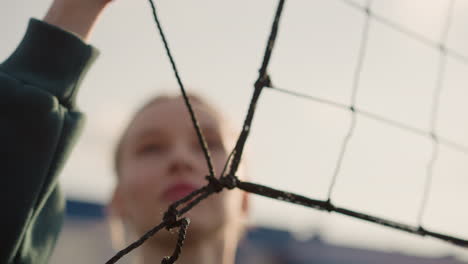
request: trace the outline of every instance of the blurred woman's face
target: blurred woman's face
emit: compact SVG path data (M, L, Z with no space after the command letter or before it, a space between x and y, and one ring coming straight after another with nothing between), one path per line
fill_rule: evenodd
M147 107L138 114L131 124L123 140L121 150L119 183L115 191L111 207L140 235L161 222L162 217L169 205L206 184L205 176L209 174L204 156L184 102L181 98L159 100ZM241 226L246 217L247 203L246 194L236 190L231 190L212 195L186 214L191 220L188 238L192 235L202 240L204 236L214 235L226 232L227 228L236 229ZM228 134L217 115L209 108L200 103L194 102L193 104L201 128L207 141L216 172L220 173L227 158L227 150Z

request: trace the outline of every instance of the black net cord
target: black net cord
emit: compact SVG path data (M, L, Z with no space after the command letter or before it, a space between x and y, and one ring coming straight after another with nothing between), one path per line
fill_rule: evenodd
M280 0L277 9L258 79L255 84L255 88L244 126L235 148L227 159L223 173L231 162L229 177L222 177L218 180L215 176L206 142L200 129L195 115L180 78L157 16L154 3L150 0L154 18L157 25L166 50L189 112L207 161L210 175L207 176L208 181L207 185L195 191L169 206L161 223L150 230L137 240L111 258L106 264L115 263L125 255L137 248L163 228L170 229L178 227L179 231L178 239L172 255L163 259L161 263L174 263L181 253L189 222L187 218L178 219L196 205L211 195L221 191L225 188L229 189L238 188L247 192L324 211L333 212L407 232L423 236L428 236L440 239L459 246L468 247L468 241L463 239L431 231L420 226L416 227L364 213L335 206L329 198L325 201L317 200L289 192L282 191L258 184L241 181L234 175L236 171L242 155L243 148L249 133L257 101L264 87L273 87L267 72L267 67L270 59L278 29L279 21L285 0ZM276 88L275 89L287 93L352 111L390 124L413 132L431 135L434 139L433 143L445 144L466 152L466 148L450 140L435 136L435 120L430 133L426 133L389 119L358 109L354 106L357 88L358 78L355 78L354 88L351 106L348 106L322 99ZM366 8L362 9L367 14L368 18L372 17L381 22L385 20L370 12L370 0ZM440 45L440 50L447 56L458 54ZM411 35L410 32L390 23L386 23L405 34ZM433 121L436 117L438 100L436 95L433 114ZM439 79L443 79L443 67L440 67ZM360 72L362 62L359 62L355 72ZM182 205L186 205L181 209L177 208ZM445 34L445 38L448 30L448 25ZM464 60L459 55L458 59ZM350 140L345 140L345 144ZM433 155L433 160L437 157ZM350 1L342 0L349 3ZM435 149L433 153L437 153Z
M351 103L348 109L349 109L351 116L351 123L347 133L343 140L337 162L336 163L333 175L329 186L328 195L328 200L331 201L331 197L339 174L341 170L341 168L347 149L355 130L357 122L357 115L355 110L356 104L356 100L360 84L361 78L365 57L367 50L367 45L369 38L370 23L371 21L370 11L372 2L372 0L368 0L366 6L366 10L369 10L366 13L361 39L356 66L354 72L352 87L351 99Z
M422 236L427 236L443 240L450 243L463 247L468 247L468 240L428 230L419 226L413 226L364 213L339 207L332 204L330 200L324 201L310 198L290 192L283 191L259 184L237 180L236 184L236 188L240 189L247 192L266 197L319 210L324 211L333 212L369 222L392 228L398 230ZM158 225L150 230L139 239L120 251L105 264L111 264L115 263L124 256L140 246L148 239L164 228L172 228L177 225L177 217L181 216L194 206L211 195L222 190L211 187L211 182L193 193L201 194L201 196L190 203L186 207L179 211L172 206L168 209L162 222ZM227 186L222 186L222 188L230 188Z
M168 224L167 222L163 222L158 225L154 227L137 240L125 248L116 253L115 255L106 262L106 264L112 264L117 263L117 261L135 249L139 247L147 240L155 234L160 230L166 227Z
M397 128L416 135L427 137L433 137L432 131L422 129L412 126L408 125L404 123L378 114L373 113L358 107L354 107L354 112L358 115L383 123L389 126ZM350 106L345 104L339 103L331 100L320 98L314 96L293 91L287 89L271 86L267 87L275 91L307 100L318 103L341 109L348 111L350 108ZM447 138L440 135L436 135L438 140L439 144L447 147L458 152L468 155L468 147L452 139Z
M182 247L184 243L188 226L190 222L189 218L184 218L180 220L175 225L179 227L178 236L177 242L173 253L171 256L163 258L161 262L161 264L173 264L179 257L181 253Z
M277 7L275 17L265 51L261 67L259 70L259 76L257 80L254 85L254 92L248 110L241 133L238 139L235 147L231 165L229 169L229 173L231 177L236 174L238 167L240 163L243 152L244 147L250 131L252 122L259 97L264 87L271 86L271 82L270 78L267 73L267 69L269 64L276 39L279 27L279 23L284 6L285 0L280 0Z
M440 47L437 77L433 95L433 100L430 118L430 138L432 142L432 153L430 158L426 167L426 179L424 185L422 200L417 219L418 223L422 228L423 217L427 207L431 189L433 177L433 171L439 155L439 148L440 150L439 141L436 133L437 127L437 120L440 101L440 95L442 91L445 78L445 70L447 63L447 55L445 47L447 40L449 31L453 18L453 10L455 2L456 1L452 0L447 4L447 10L440 40Z
M191 120L197 135L199 142L201 148L202 148L208 168L210 177L215 177L215 173L207 143L202 132L197 118L183 84L178 71L167 41L163 30L161 24L157 15L156 7L153 0L148 0L151 7L152 12L154 20L157 26L159 33L164 45L166 52L171 64L174 73L178 84L182 94L185 104L189 112Z
M426 46L430 48L439 49L441 47L440 43L429 38L424 35L414 31L405 26L394 21L379 14L374 11L369 14L373 17L373 20L388 28L400 33L411 39L415 40ZM468 57L464 55L459 51L446 47L444 47L446 54L450 57L464 64L468 65ZM365 7L364 7L352 0L340 0L355 9L361 12L368 12Z
M251 123L254 115L256 103L264 86L270 85L269 78L266 73L277 34L279 22L285 0L280 0L278 5L267 46L262 63L258 80L255 84L254 94L248 111L243 130L236 144L233 154L233 164L230 168L230 178L223 177L219 180L216 180L208 148L202 132L199 127L197 119L178 73L177 69L157 15L156 7L152 0L149 0L152 11L153 17L155 21L168 56L188 109L202 148L209 167L208 184L170 205L161 223L149 231L136 241L131 244L126 248L120 251L105 264L115 263L124 256L140 246L148 239L164 227L171 228L178 223L177 217L182 215L188 211L194 206L214 193L219 192L225 187L231 189L233 189L238 181L234 174L238 167L242 154L245 143L249 133ZM173 263L180 254L185 237L185 234L188 223L178 232L184 234L179 236L179 241L172 257L162 259L162 263ZM188 202L188 204L179 211L178 206ZM227 158L225 170L230 159L231 158Z
M328 200L324 201L313 199L300 195L289 192L282 191L269 187L249 182L239 181L237 185L238 188L248 192L267 197L278 200L324 211L333 212L369 222L392 228L398 230L422 236L427 236L443 240L450 243L463 247L468 247L468 240L431 231L430 231L419 226L413 226L364 213L335 206Z

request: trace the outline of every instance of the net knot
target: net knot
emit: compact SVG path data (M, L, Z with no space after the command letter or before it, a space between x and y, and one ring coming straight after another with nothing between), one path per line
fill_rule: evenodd
M214 177L210 175L208 176L206 176L206 178L208 181L209 182L208 187L213 191L217 193L219 193L224 187L220 180L219 180Z
M367 16L371 16L372 14L371 8L370 7L366 7L364 10L364 11Z
M231 190L237 187L238 180L236 176L232 175L228 175L220 178L220 182L222 185L230 190Z
M328 211L329 212L331 212L335 210L335 206L332 204L330 199L329 199L325 202L324 207L324 209Z
M265 73L260 77L257 80L254 85L257 89L265 87L272 87L272 83L269 75Z
M445 45L441 43L438 47L441 53L446 53L447 51L447 49Z
M176 208L174 206L170 206L166 212L165 212L163 217L163 221L167 223L166 229L170 229L176 226L177 226L177 216L178 212Z
M209 182L209 186L213 191L217 193L221 192L224 188L226 188L230 190L236 188L237 186L238 180L236 176L232 175L226 175L228 176L223 176L219 178L221 179L217 179L214 177L210 176L206 176L206 178Z
M420 225L418 228L418 233L423 236L425 236L427 234L427 230L426 230Z

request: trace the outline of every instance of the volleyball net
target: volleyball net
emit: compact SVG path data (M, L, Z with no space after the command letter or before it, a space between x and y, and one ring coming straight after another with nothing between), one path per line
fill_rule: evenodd
M149 0L153 16L187 108L207 163L209 175L206 176L206 185L170 205L163 217L162 222L147 232L139 239L120 251L105 263L115 263L121 258L140 246L147 240L162 229L178 229L178 237L174 250L170 256L164 258L161 263L174 263L181 253L187 230L190 220L183 216L196 205L211 195L225 190L238 189L258 195L323 211L332 212L417 235L436 238L463 247L468 247L468 240L446 234L433 231L423 227L422 220L426 209L431 188L434 166L439 156L439 147L443 146L468 155L468 147L454 140L439 135L436 131L441 92L446 73L447 57L468 65L468 58L457 51L447 47L447 35L453 19L454 0L448 1L443 24L443 31L439 41L434 41L404 26L373 12L371 0L362 5L350 0L339 0L361 12L365 16L353 76L350 104L345 104L307 94L301 93L275 86L268 73L268 67L274 48L285 0L279 0L257 79L254 85L253 93L243 125L235 146L228 157L220 177L216 177L209 150L191 103L174 60L162 26L157 14L157 9L153 0ZM264 89L271 89L277 92L348 111L351 116L351 122L342 141L333 173L328 189L327 199L322 200L312 199L301 195L255 183L240 180L236 175L252 125L258 101ZM412 225L341 207L333 202L333 195L336 183L339 179L342 164L346 157L348 146L352 140L358 116L364 116L386 125L400 129L412 134L430 139L432 150L427 166L421 201L417 215L417 225ZM369 37L369 27L371 23L378 23L438 52L437 74L433 92L430 115L430 128L426 130L359 108L356 104L356 98L359 92L362 71L364 67Z

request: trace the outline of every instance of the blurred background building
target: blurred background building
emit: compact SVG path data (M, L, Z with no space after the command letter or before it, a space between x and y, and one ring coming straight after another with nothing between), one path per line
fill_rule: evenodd
M450 256L444 256L435 258L411 256L396 252L372 250L354 247L334 245L321 240L320 231L307 240L298 240L292 233L282 230L263 227L257 227L249 230L238 251L236 263L241 264L458 264L467 263ZM57 248L50 264L104 263L116 253L111 244L109 224L106 218L104 207L99 204L73 200L68 200L67 205L67 211L64 229L58 243ZM124 258L118 263L132 263L128 258Z

